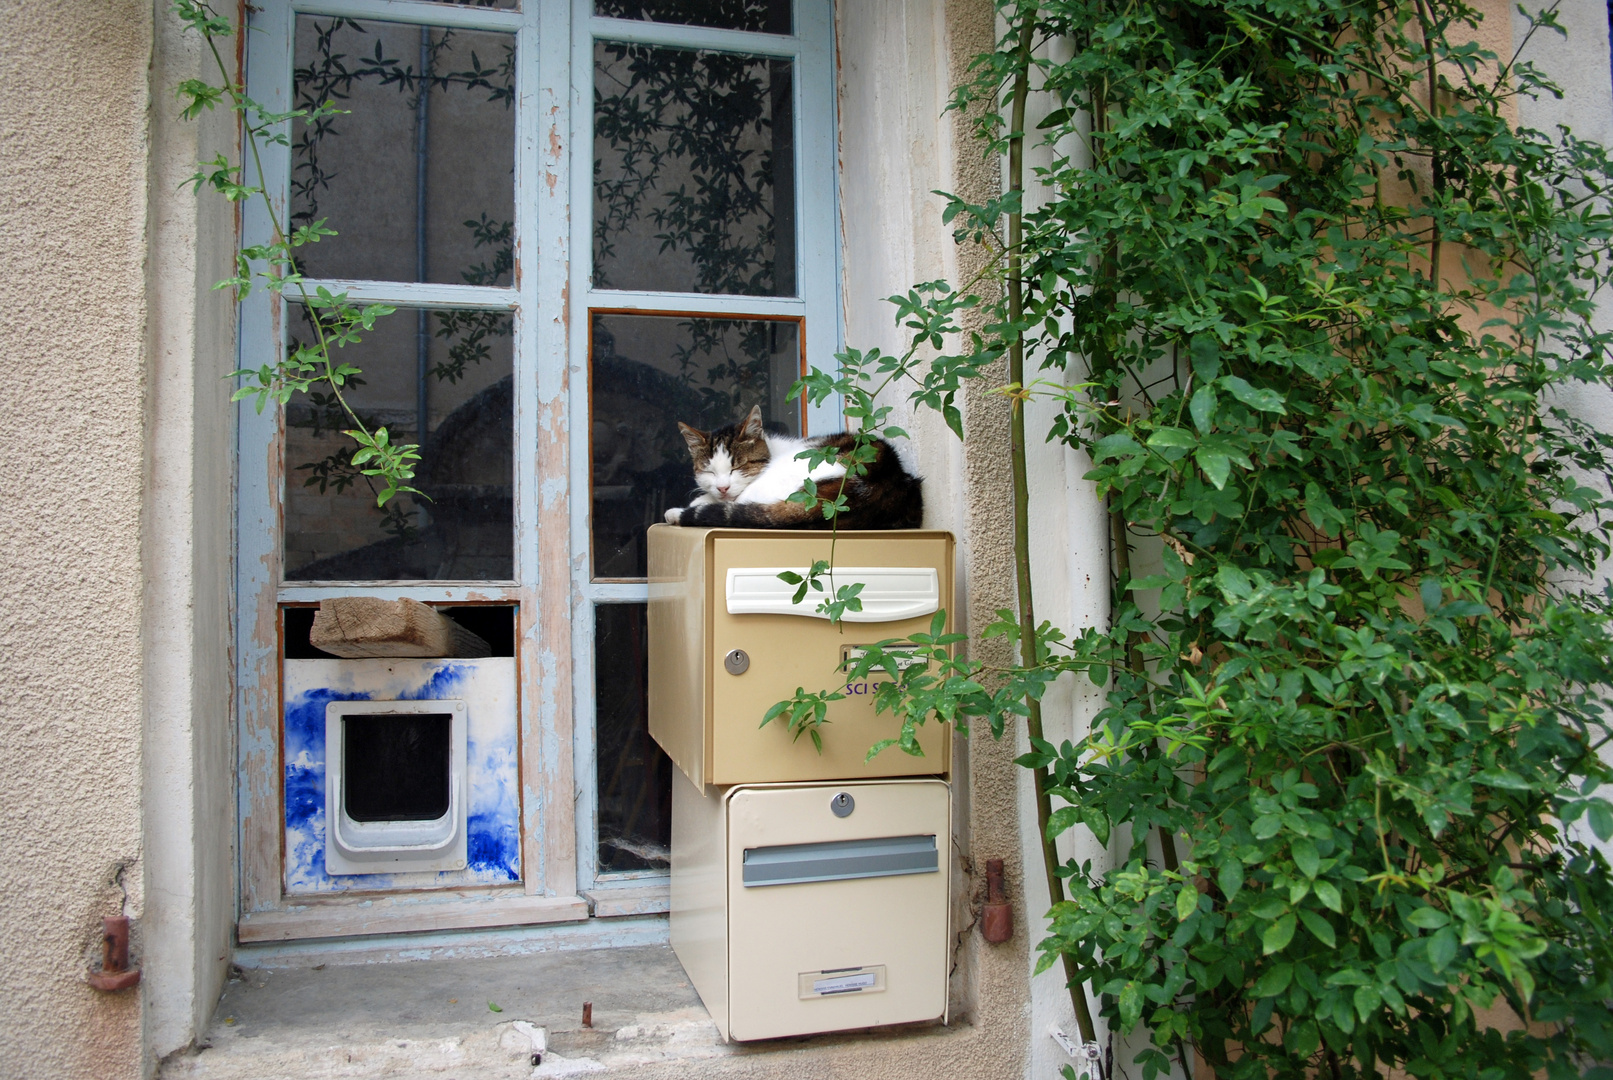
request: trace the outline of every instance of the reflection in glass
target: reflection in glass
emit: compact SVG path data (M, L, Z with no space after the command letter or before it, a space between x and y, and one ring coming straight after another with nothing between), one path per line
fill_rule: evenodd
M706 431L736 421L758 403L774 430L800 433L800 402L786 402L787 391L803 372L798 329L795 321L698 317L595 314L591 334L591 452L593 568L597 578L643 578L646 574L645 530L670 507L684 505L694 484L688 449L676 426L681 421Z
M602 873L669 868L671 797L671 762L650 737L647 728L647 693L646 604L600 604L595 607L596 754L598 802L598 871Z
M339 235L299 249L300 268L311 277L483 284L497 284L498 268L486 258L489 248L508 247L513 220L515 37L511 34L301 15L297 17L293 83L297 109L313 109L329 101L346 113L294 122L290 222L294 228L322 220Z
M774 296L796 295L796 274L792 62L743 55L601 41L595 44L594 288Z
M416 312L400 310L379 320L361 343L336 351L336 358L363 371L343 395L371 430L385 425L393 442L422 444L414 483L431 501L397 495L383 509L376 506L376 485L351 465L354 442L340 432L351 426L326 385L296 396L287 404L284 453L285 577L289 580L513 580L513 322L508 312L425 311L429 336L420 341ZM292 304L291 337L307 340L314 333L305 307Z
M595 0L594 9L596 15L658 22L779 34L791 34L791 0Z

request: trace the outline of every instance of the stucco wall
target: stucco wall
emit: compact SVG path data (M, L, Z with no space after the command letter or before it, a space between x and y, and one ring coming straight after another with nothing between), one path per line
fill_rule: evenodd
M882 0L844 0L837 7L846 345L901 354L907 342L884 298L927 279L967 280L979 267L979 252L956 246L940 216L945 204L931 192L939 187L982 202L1001 182L995 165L972 149L964 115L942 111L971 59L994 44L992 5L982 0L886 2ZM1026 1075L1029 1064L1029 962L1024 899L1019 893L1020 795L1012 741L997 742L983 728L955 744L956 838L967 878L958 913L960 941L952 1009L978 1032L958 1066L995 1077ZM975 394L965 404L969 442L962 445L933 412L912 412L900 394L893 394L894 421L913 435L907 452L925 479L926 526L953 529L959 537L960 627L984 627L991 611L1012 601L1012 580L999 488L983 482L1006 440L1006 426L991 402ZM1018 933L999 947L985 944L971 922L984 898L984 862L1003 857L1016 895Z
M144 223L147 188L145 125L151 22L147 0L3 0L0 11L0 234L6 238L5 274L0 276L0 337L5 343L6 390L0 401L0 730L0 891L5 903L0 929L1 1074L39 1078L136 1076L141 1049L139 991L101 995L84 982L86 950L98 940L100 915L142 911L140 807L141 749L141 571Z

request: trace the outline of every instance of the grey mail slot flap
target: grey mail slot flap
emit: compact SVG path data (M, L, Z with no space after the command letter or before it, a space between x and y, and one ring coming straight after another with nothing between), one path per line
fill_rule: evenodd
M938 872L939 868L936 838L933 834L747 848L743 854L742 884L748 887L879 877Z

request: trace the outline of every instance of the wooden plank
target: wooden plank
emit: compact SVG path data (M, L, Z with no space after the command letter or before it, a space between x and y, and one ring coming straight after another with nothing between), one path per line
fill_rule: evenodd
M588 918L588 903L580 896L544 897L514 893L478 899L430 901L417 896L356 897L314 902L277 911L252 912L241 917L237 935L242 943L372 935L376 934L517 926L581 921Z
M534 591L521 607L522 659L524 829L523 878L529 893L573 893L578 888L573 743L572 595L570 530L573 507L583 503L570 490L568 405L573 394L567 357L572 328L567 300L567 275L572 272L570 201L564 179L573 156L592 160L591 150L572 156L569 107L571 25L566 3L527 3L538 21L524 30L518 49L533 89L520 135L517 167L523 191L532 192L518 214L523 241L518 253L517 281L523 291L523 311L534 378L527 379L517 400L517 446L530 447L532 455L518 518L523 541L521 581ZM588 235L582 221L591 221L583 188L576 191L580 237ZM587 260L588 243L583 241L578 257Z
M650 884L631 887L610 887L587 890L582 894L591 904L595 918L609 918L664 913L670 910L670 884L666 880Z
M322 600L309 635L311 646L343 659L376 658L478 658L492 655L488 642L427 605L410 598L387 600L372 596L351 596Z
M446 307L483 310L513 310L519 302L518 290L502 287L428 283L364 281L340 279L305 279L304 285L312 295L321 287L334 294L344 294L355 303L384 303L399 307Z
M521 13L509 11L467 6L462 7L416 0L296 0L296 9L300 12L356 18L373 18L467 29L496 30L514 32L523 26Z
M613 41L625 41L683 48L715 50L765 56L798 57L801 51L801 42L797 37L756 32L596 16L590 20L589 27L594 36Z
M243 912L274 907L281 894L281 847L284 830L281 796L279 626L276 590L282 574L280 500L284 464L281 409L269 408L259 413L248 400L238 403L236 596L238 805L240 850L240 902ZM264 5L250 15L252 32L240 34L254 75L252 97L276 113L291 109L292 15L286 5ZM283 312L280 293L256 288L241 305L238 326L242 367L255 368L284 356ZM290 168L290 148L270 142L260 149L265 180L253 171L248 183L263 183L278 208L286 207ZM242 244L267 244L273 226L260 199L240 203Z

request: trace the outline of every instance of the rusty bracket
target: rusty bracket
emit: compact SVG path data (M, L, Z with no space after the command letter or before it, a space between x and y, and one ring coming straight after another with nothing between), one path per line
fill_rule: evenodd
M100 991L113 992L131 988L139 983L141 975L140 968L129 968L129 918L123 915L103 917L103 947L102 964L100 970L91 969L86 976L92 987Z
M1011 939L1013 934L1013 918L1012 909L1004 894L1004 867L1002 859L987 859L987 899L982 912L980 923L984 939L990 944L1001 944Z

